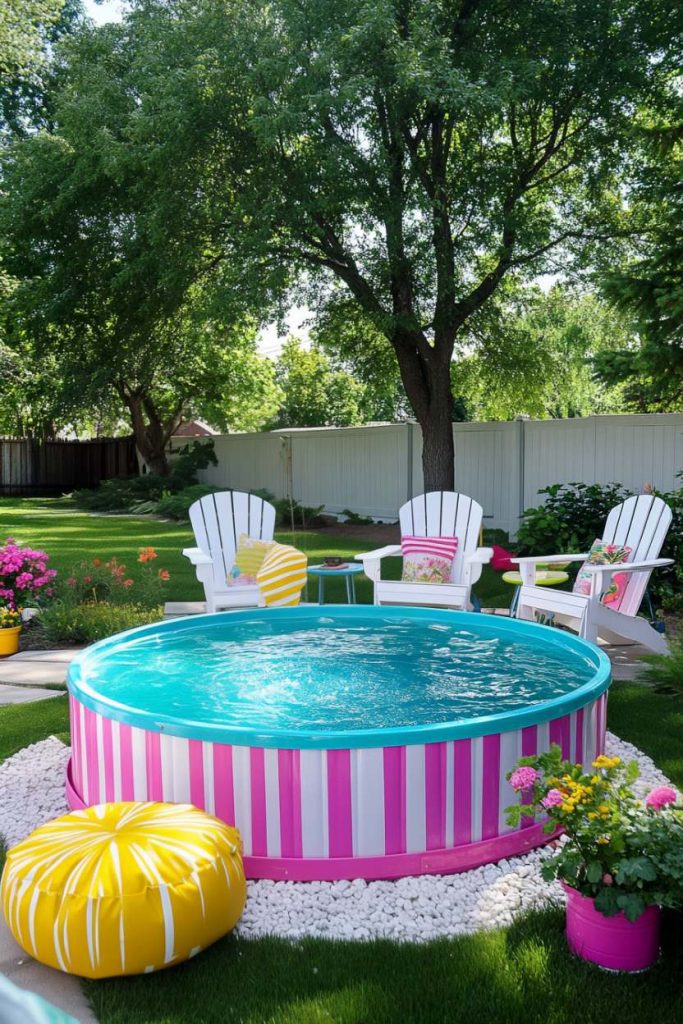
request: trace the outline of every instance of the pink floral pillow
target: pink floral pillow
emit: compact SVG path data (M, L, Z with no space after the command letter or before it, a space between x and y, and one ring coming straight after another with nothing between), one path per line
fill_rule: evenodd
M632 549L628 547L612 544L608 544L596 539L591 547L588 558L579 571L573 589L575 593L590 595L593 574L585 571L585 565L609 565L627 562ZM629 573L614 573L607 588L600 596L601 602L614 610L618 610L625 594L629 576Z
M453 561L457 550L458 542L457 537L427 537L407 535L402 537L401 544L403 560L402 580L407 582L428 583L446 583L450 581Z

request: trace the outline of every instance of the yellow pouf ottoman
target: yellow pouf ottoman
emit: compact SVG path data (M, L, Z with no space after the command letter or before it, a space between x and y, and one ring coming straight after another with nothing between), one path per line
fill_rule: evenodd
M147 972L172 966L198 953L233 928L246 905L246 885L237 830L191 806L159 803L111 803L76 811L47 824L9 851L0 894L8 926L19 945L36 960L63 971L92 979Z

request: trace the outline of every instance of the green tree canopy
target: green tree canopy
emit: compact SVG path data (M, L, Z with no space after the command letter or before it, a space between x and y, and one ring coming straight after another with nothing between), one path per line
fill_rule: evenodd
M3 312L6 345L22 360L57 359L60 407L72 411L99 408L114 395L126 410L141 453L157 473L167 471L165 448L169 436L184 418L199 414L218 427L254 428L267 421L278 405L271 365L256 354L256 323L243 299L227 284L227 270L208 281L201 261L205 239L199 217L194 218L192 235L185 241L165 229L173 221L175 230L191 202L196 183L188 181L182 189L161 155L149 163L145 146L132 144L128 133L139 105L130 72L136 51L118 52L118 26L96 30L85 26L66 49L68 58L56 98L56 129L34 132L8 147L3 164L4 195L0 204L4 265L17 284L6 291Z
M353 426L362 423L361 406L363 388L350 374L342 370L335 370L324 352L316 347L303 348L299 339L292 337L286 341L276 365L276 379L282 393L282 400L273 427Z
M525 414L536 418L581 416L624 411L623 388L608 386L596 379L592 360L601 353L633 347L637 340L628 319L593 293L578 291L556 284L546 294L537 287L510 294L507 302L498 302L489 309L496 317L488 317L478 344L473 344L473 353L453 367L453 386L458 388L470 419L508 419Z
M635 107L645 102L656 106L669 89L678 57L673 41L682 6L671 0L528 0L523 4L500 0L399 0L248 0L146 0L137 4L118 37L118 49L132 41L137 47L136 130L193 179L212 216L210 259L239 260L245 289L257 283L275 291L296 280L315 301L326 286L338 281L395 351L406 393L423 430L423 463L426 488L453 486L451 363L453 354L467 355L468 324L487 306L505 278L530 279L556 265L585 267L598 253L610 256L608 240L629 229L619 184Z
M34 72L45 56L45 45L52 29L59 19L66 0L0 0L0 87L17 78L26 76Z
M609 382L622 381L626 387L626 395L632 406L640 411L673 411L683 408L683 105L679 96L667 124L637 129L641 147L631 199L635 211L643 220L643 241L630 261L606 275L603 286L604 292L618 307L633 316L639 328L642 343L637 347L600 355L596 362L601 376Z

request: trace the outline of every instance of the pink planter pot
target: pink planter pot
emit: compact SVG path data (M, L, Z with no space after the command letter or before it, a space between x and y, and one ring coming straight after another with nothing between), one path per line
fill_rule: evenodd
M635 972L646 970L654 964L659 955L660 907L651 906L634 922L629 922L622 912L614 917L606 917L595 909L593 900L562 883L568 899L566 911L566 934L567 942L572 953L603 968L614 971Z

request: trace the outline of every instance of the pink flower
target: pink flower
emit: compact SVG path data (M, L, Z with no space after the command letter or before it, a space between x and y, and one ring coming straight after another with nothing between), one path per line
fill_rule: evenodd
M510 784L515 791L526 791L532 788L535 782L540 778L539 774L534 768L527 766L522 766L514 770L510 777Z
M76 577L71 576L66 579L67 586L73 587L77 585L77 581Z
M129 578L122 581L122 586L126 588L131 588L134 584L134 580Z
M541 801L543 807L547 809L561 805L564 801L562 793L556 789L550 789L545 797Z
M613 884L614 880L613 876L609 872L605 872L602 877L602 881L606 886L610 886Z
M671 787L667 786L662 786L654 789L649 793L645 799L646 806L650 807L657 811L659 811L668 804L676 803L678 796L677 792Z

